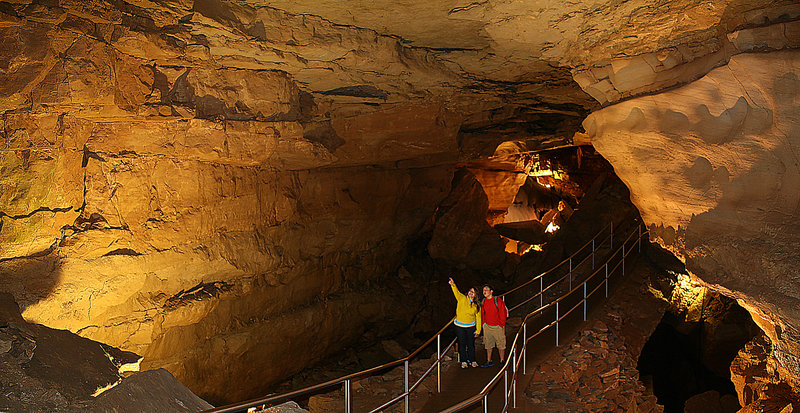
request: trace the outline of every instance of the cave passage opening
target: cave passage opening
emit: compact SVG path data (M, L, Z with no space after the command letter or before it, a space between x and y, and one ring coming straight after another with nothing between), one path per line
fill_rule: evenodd
M506 291L560 261L609 222L634 210L626 188L605 159L590 146L573 146L535 152L519 152L486 160L457 164L448 198L417 236L408 241L404 259L397 271L382 281L397 284L400 292L417 292L416 312L408 327L399 332L388 333L391 329L380 322L366 327L361 340L340 350L337 355L311 366L276 386L276 390L289 391L317 383L321 378L330 379L402 358L427 340L453 316L455 302L446 280L451 276L455 276L461 290L489 283L498 291ZM451 239L473 236L474 242L458 250ZM436 231L446 234L446 242L432 250ZM429 346L421 352L421 357L428 358L435 353L435 347ZM453 330L446 329L443 338L446 343L454 338ZM560 228L554 231L546 231L547 226L554 223Z
M735 388L731 379L730 366L740 349L760 331L749 313L732 299L699 286L693 286L684 291L677 303L673 302L642 350L637 366L643 382L656 397L667 413L691 411L699 404L704 404L703 411L737 412L740 408Z

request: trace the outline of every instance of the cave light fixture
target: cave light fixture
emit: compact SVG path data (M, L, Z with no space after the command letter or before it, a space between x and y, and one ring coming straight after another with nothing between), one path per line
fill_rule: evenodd
M557 170L549 169L540 169L536 168L527 173L528 175L536 178L541 177L551 177L556 180L564 180L563 172Z
M531 246L523 252L523 255L528 252L531 251L536 251L540 252L543 251L543 246L546 244L535 244Z

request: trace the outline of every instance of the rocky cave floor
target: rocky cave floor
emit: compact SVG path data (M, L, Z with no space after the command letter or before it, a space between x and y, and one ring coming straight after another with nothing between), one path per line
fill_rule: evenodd
M0 293L0 412L145 412L195 412L212 407L179 382L165 369L148 370L131 375L124 372L130 367L138 368L139 356L77 335L66 330L59 330L28 322L23 319L17 304L9 294Z

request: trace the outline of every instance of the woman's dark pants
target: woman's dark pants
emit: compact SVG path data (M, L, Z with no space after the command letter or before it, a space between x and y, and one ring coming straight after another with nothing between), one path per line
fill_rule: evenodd
M476 326L468 327L461 327L454 325L457 338L460 362L471 362L476 361L475 350L475 338L474 334L476 330Z

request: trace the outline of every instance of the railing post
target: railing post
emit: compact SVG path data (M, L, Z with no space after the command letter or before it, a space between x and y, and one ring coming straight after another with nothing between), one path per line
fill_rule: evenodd
M404 390L405 394L404 401L404 413L409 413L409 404L410 400L409 395L409 361L410 360L406 359L404 365Z
M441 392L441 338L441 334L437 334L437 392Z
M596 268L595 267L595 239L592 239L592 269Z
M523 367L523 374L526 374L527 370L526 366L527 344L527 322L523 321L523 345L522 349Z
M608 295L608 264L606 261L605 268L605 278L604 282L605 286L605 296L607 299Z
M556 331L555 338L555 347L559 346L559 303L560 302L556 301L556 306L555 327L555 333Z
M583 285L583 321L587 321L587 299L586 282L584 282Z
M350 379L346 379L344 384L345 402L345 413L351 413L351 383Z
M572 290L572 257L570 257L569 260L569 290Z
M624 277L625 271L625 242L623 242L622 247L622 274Z
M642 225L643 224L639 223L638 228L638 252L641 253L641 247L642 229Z
M540 299L540 307L538 308L542 308L543 306L543 277L540 277L540 295L539 293Z
M513 403L513 407L516 408L516 391L517 377L516 373L517 359L516 360L517 354L517 349L515 346L512 350L512 362L513 360L512 367L512 383Z
M613 219L610 224L610 247L613 251Z
M504 406L508 405L508 369L504 370Z

